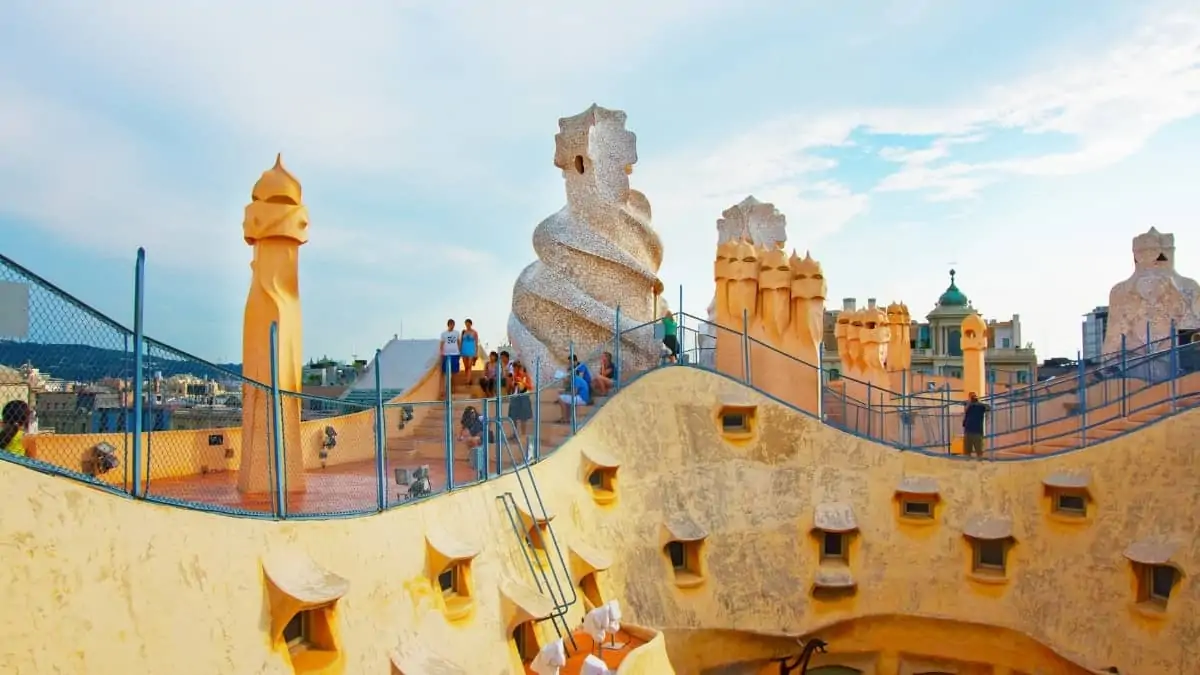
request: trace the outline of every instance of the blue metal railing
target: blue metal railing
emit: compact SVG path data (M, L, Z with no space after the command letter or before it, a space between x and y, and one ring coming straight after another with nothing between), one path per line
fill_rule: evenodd
M271 383L260 383L150 339L144 332L145 252L139 249L135 270L133 329L127 329L0 255L0 278L30 285L33 302L57 303L31 313L35 319L92 325L107 337L62 336L62 343L111 344L128 376L132 397L132 428L123 428L122 476L86 475L74 468L81 450L70 443L95 443L90 437L58 434L36 458L1 457L36 470L67 476L107 490L157 502L237 516L264 518L325 518L364 515L513 472L529 513L547 515L529 467L585 426L598 406L577 407L573 369L566 369L567 382L544 380L541 363L533 364L534 391L526 393L532 417L528 436L504 409L518 400L500 388L488 399L455 397L455 376L444 362L445 388L439 401L396 402L380 380L382 353L375 353L375 392L354 401L282 391L279 385L278 327L271 326ZM1001 391L998 376L989 378L984 401L991 406L985 447L1002 459L1021 460L1027 455L1065 452L1108 439L1200 403L1195 379L1184 379L1196 370L1198 344L1181 345L1173 336L1151 341L1149 333L1130 349L1124 335L1119 351L1086 361L1078 357L1071 374ZM740 342L740 362L723 375L756 388L763 394L847 432L908 451L946 455L962 415L959 394L946 385L932 391L913 391L913 376L900 374L898 391L850 378L821 363L827 355L821 346L816 364L807 364L749 336L748 313L736 328L714 326L704 319L676 311L680 352L677 366L715 370L716 343ZM156 371L204 373L204 380L263 393L261 438L241 438L238 430L209 429L208 446L196 441L198 431L148 431L146 413L181 414L160 395ZM592 366L608 351L613 358L615 392L664 364L652 358L654 321L634 325L617 307L611 337L581 350L571 343L568 355ZM754 353L789 360L796 369L811 369L816 383L812 409L798 408L753 375ZM473 480L456 477L456 409L477 404L486 419L479 460L472 454ZM316 442L324 442L331 457L330 470L304 464L308 480L330 481L334 497L329 503L288 492L288 461L309 456ZM264 450L270 488L264 503L236 490L240 445ZM295 418L283 415L286 400L291 416L298 405L344 413L294 430ZM37 325L26 341L0 342L0 364L11 345L49 344L53 329ZM543 405L557 404L559 387L568 394L567 419L544 425ZM392 470L397 469L397 499L390 498ZM321 435L322 423L336 427L334 436ZM551 544L566 571L555 539ZM305 447L287 448L289 438Z

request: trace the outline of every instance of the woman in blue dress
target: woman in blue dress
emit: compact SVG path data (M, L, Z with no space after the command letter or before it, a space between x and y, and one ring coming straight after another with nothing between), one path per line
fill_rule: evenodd
M464 323L464 328L460 337L460 351L462 360L463 368L467 374L468 384L473 383L473 366L477 359L479 339L478 333L473 329L473 323L471 319L467 319Z

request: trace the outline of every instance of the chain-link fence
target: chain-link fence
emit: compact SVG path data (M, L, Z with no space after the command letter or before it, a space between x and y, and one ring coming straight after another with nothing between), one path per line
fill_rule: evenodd
M0 255L0 403L10 417L24 411L29 428L0 435L0 448L37 460L44 470L61 472L125 491L131 486L132 419L126 412L131 404L129 383L134 367L133 333L7 258Z

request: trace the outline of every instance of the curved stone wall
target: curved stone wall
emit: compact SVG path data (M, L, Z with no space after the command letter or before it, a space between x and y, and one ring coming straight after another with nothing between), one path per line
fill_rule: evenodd
M1128 673L1182 673L1195 662L1192 637L1200 628L1193 574L1200 557L1194 534L1200 482L1192 441L1200 431L1200 411L1189 412L1084 451L1032 461L989 464L898 452L835 431L716 374L672 367L645 376L607 404L579 435L533 469L565 556L603 567L580 592L621 600L628 623L663 629L675 671L696 674L734 662L754 663L794 651L794 636L818 635L830 643L822 663L893 675L912 659L953 664L959 673L1080 673L1113 665ZM373 517L350 520L271 522L223 517L133 501L0 461L0 565L7 571L0 585L8 610L1 617L0 671L9 672L162 672L203 675L219 672L291 673L264 633L272 620L261 560L293 552L349 582L335 612L347 673L386 672L392 660L443 660L475 674L517 668L509 633L513 602L502 588L532 583L519 544L497 496L521 491L512 475ZM472 603L466 612L449 619L430 578L430 560L469 555ZM1138 602L1138 578L1127 555L1145 561L1152 552L1183 572L1164 608ZM1011 535L1006 574L999 577L972 572L972 539ZM1081 483L1089 498L1088 516L1076 520L1051 511L1049 492ZM917 524L899 516L898 488L938 497L933 518ZM819 532L837 530L847 535L843 578L831 577L820 553ZM683 546L689 576L674 569L667 549ZM708 650L686 648L695 635L707 635ZM593 488L587 478L598 466L608 478ZM584 608L577 604L565 618L578 626ZM723 423L722 412L740 414L741 427ZM1174 549L1146 549L1153 542L1178 544ZM543 640L553 635L546 622L537 626Z

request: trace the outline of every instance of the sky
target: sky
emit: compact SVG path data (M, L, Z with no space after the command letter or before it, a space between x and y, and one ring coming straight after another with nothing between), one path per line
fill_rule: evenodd
M552 164L557 120L597 104L626 111L640 154L631 185L647 194L666 255L660 272L671 305L702 317L711 298L717 217L749 194L776 205L788 219L788 247L811 252L824 266L832 309L844 296L906 302L918 317L932 309L954 266L960 287L987 319L1021 315L1023 338L1044 358L1076 354L1082 314L1107 301L1108 290L1132 272L1131 237L1153 226L1175 234L1179 272L1200 276L1200 4L1179 0L855 0L838 4L806 0L607 0L603 3L368 0L207 0L71 2L64 0L8 0L0 16L0 251L124 324L132 324L134 259L140 245L147 254L145 328L152 337L215 361L238 362L251 251L242 238L242 214L253 184L279 153L303 186L311 224L300 258L305 357L367 358L393 336L434 337L448 318L473 318L486 344L503 343L514 279L533 259L532 230L566 202L561 174Z

